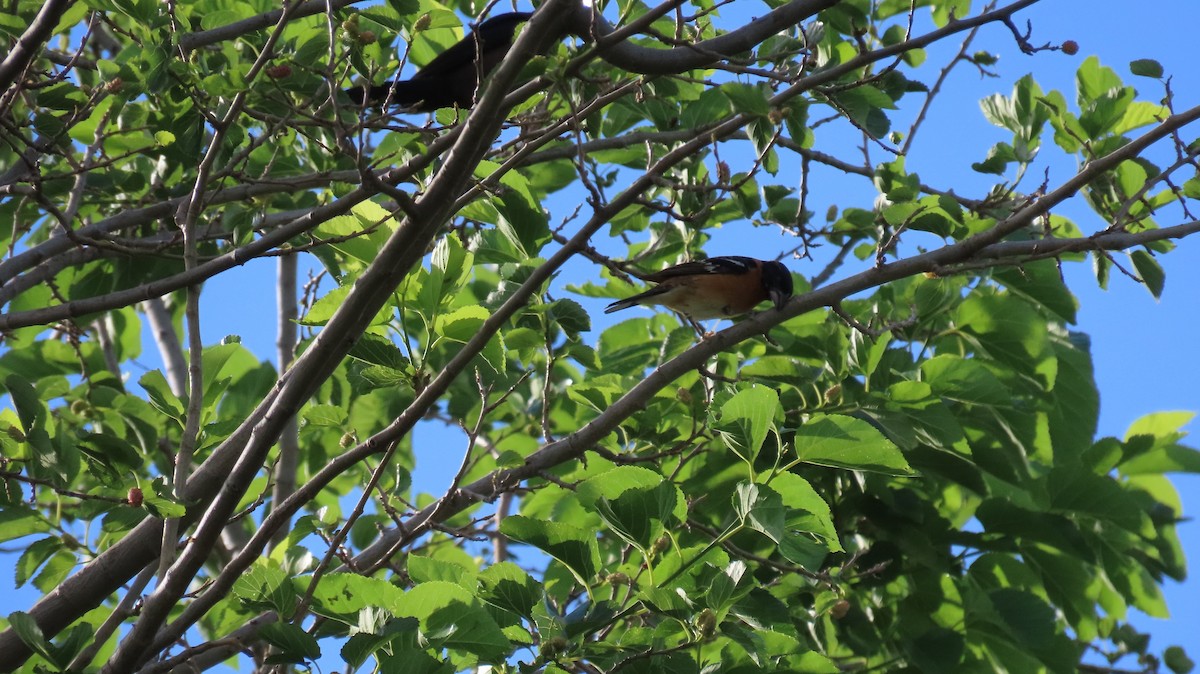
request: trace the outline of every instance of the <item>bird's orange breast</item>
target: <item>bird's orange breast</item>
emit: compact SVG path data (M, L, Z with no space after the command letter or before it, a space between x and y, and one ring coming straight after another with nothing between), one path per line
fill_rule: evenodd
M697 320L731 317L746 313L768 297L760 279L748 279L746 275L736 275L714 274L672 278L659 285L670 285L669 289L655 298L656 303L666 306Z

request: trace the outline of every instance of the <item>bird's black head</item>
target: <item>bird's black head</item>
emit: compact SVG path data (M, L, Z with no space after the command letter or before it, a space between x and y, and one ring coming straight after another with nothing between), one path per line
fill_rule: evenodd
M790 272L785 265L777 261L765 261L762 267L762 283L776 309L782 308L794 293L793 279Z
M511 12L492 16L480 23L475 30L486 41L495 40L501 42L511 41L514 31L519 24L528 20L533 16L533 12Z

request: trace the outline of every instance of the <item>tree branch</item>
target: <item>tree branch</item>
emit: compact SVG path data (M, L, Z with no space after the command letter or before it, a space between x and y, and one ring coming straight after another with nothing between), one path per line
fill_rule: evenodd
M838 0L793 0L740 28L711 39L684 46L666 49L647 48L624 41L622 33L616 35L621 41L610 41L609 37L618 31L605 18L585 5L580 5L572 17L569 27L572 33L587 41L596 43L599 56L607 62L622 69L642 74L653 75L675 74L709 66L722 58L748 51L768 37L778 33L836 4Z
M296 283L298 263L297 255L291 254L278 257L276 290L277 302L277 316L276 360L281 373L287 370L293 362L298 341L298 309ZM300 456L297 419L293 416L283 428L279 440L279 456L274 469L274 483L270 508L275 509L296 490L296 474ZM287 528L280 526L272 540L276 545L286 537Z
M47 0L28 27L13 46L11 50L0 65L0 91L7 91L23 73L48 39L61 17L75 0Z
M293 178L267 178L257 183L213 190L203 195L203 202L211 206L247 200L272 194L289 193L307 189L322 187L339 182L353 184L359 182L359 174L357 170L309 174ZM128 210L75 231L75 239L99 239L112 232L148 224L172 215L188 197L182 196L152 205ZM0 262L0 283L6 292L8 285L17 275L76 247L78 243L63 235L59 235ZM396 182L405 179L411 174L390 174ZM413 172L423 169L426 164L415 164L411 166ZM1 301L8 302L12 297L6 294ZM438 146L445 148L445 142Z
M183 396L187 386L186 365L182 347L165 303L161 297L155 297L143 302L142 307L149 321L153 337L163 361L167 381L173 394L179 397Z
M1159 241L1184 238L1200 231L1200 220L1172 226L1133 233L1121 231L1105 231L1089 237L1060 239L1052 238L1028 241L1010 241L993 244L980 249L974 257L1016 263L1056 257L1067 253L1095 251L1126 250L1133 247Z

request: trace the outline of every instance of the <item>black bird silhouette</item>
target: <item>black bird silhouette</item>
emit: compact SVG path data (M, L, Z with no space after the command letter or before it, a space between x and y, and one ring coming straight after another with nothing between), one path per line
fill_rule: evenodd
M485 76L499 64L510 48L517 25L533 16L528 12L514 12L493 16L479 24L474 31L433 59L411 79L349 88L344 91L356 105L363 105L364 97L369 105L380 105L385 102L417 112L430 112L439 108L456 106L469 109L474 103L481 76Z

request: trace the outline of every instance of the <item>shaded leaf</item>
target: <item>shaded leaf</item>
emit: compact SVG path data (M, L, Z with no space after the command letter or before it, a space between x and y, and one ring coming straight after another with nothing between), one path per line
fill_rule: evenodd
M849 417L838 415L815 415L796 431L794 442L798 459L803 462L834 467L883 473L893 475L912 475L912 470L898 447L867 422Z
M501 532L511 538L537 547L566 566L576 577L580 583L586 585L596 574L599 568L599 554L595 537L590 531L570 524L555 522L544 522L521 516L512 516L505 519L501 526Z
M1158 79L1162 78L1164 74L1164 70L1161 64L1157 61L1153 59L1138 59L1130 62L1130 72L1135 75Z
M271 661L294 663L318 659L321 654L321 649L316 639L299 626L284 622L274 622L263 625L259 630L259 634L268 642L280 650L272 654Z

